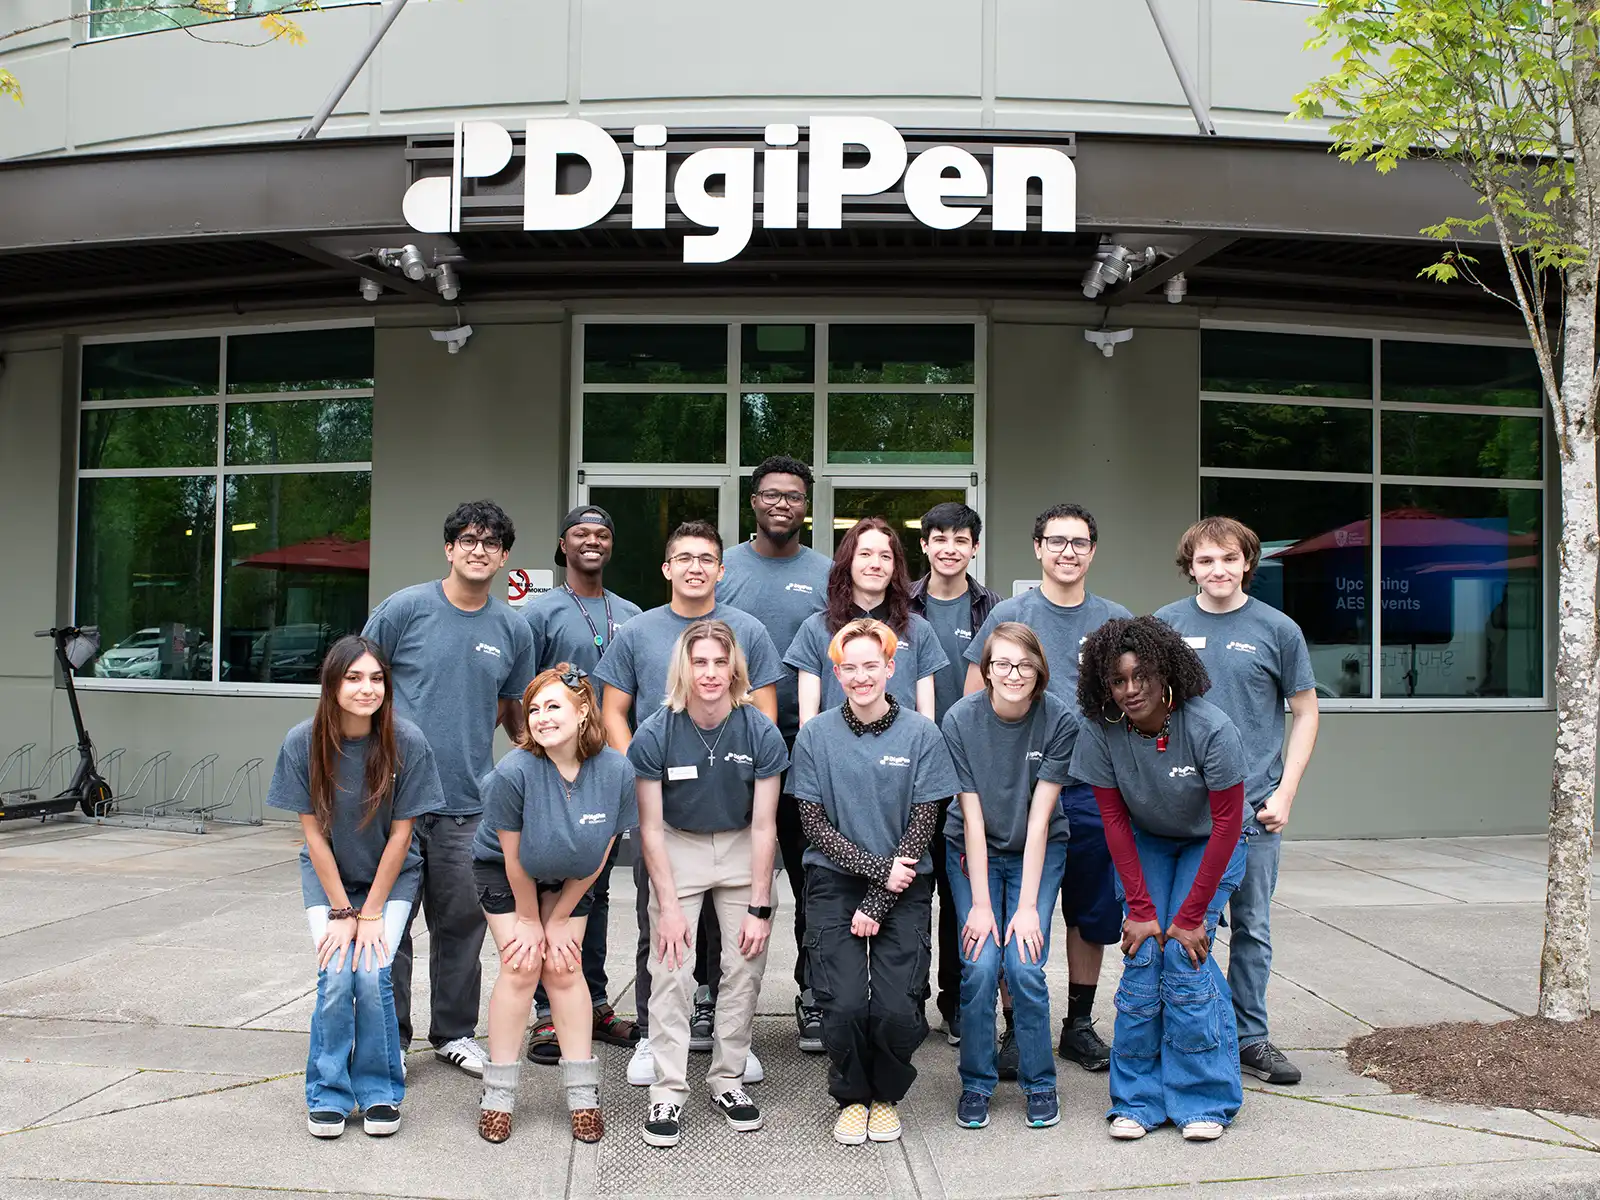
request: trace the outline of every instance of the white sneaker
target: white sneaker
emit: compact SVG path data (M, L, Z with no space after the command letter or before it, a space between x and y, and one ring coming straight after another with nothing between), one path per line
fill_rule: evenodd
M1182 1135L1185 1140L1194 1141L1206 1141L1215 1140L1221 1137L1224 1131L1224 1126L1218 1122L1208 1121L1196 1121L1185 1124L1182 1128Z
M472 1037L463 1037L451 1041L435 1048L435 1056L440 1060L451 1063L470 1075L481 1078L484 1072L484 1067L488 1060L487 1052Z
M653 1085L656 1080L656 1072L649 1037L641 1037L636 1044L627 1069L627 1081L630 1085L643 1087Z
M752 1048L748 1054L741 1081L746 1084L755 1084L763 1082L765 1077L764 1067Z
M1124 1116L1117 1116L1112 1119L1109 1126L1109 1133L1112 1138L1120 1140L1137 1140L1146 1136L1147 1130L1139 1122Z

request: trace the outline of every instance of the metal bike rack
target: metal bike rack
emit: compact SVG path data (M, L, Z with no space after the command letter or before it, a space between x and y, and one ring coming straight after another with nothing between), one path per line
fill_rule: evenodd
M171 796L163 797L162 790L158 789L155 801L141 809L141 816L148 823L159 818L178 818L187 825L192 823L196 832L203 832L203 818L190 815L210 807L214 780L214 767L219 758L219 754L213 753L200 759L187 769Z
M30 778L31 753L36 747L36 743L27 743L12 751L0 764L0 790L3 790L7 779L13 770L17 770L18 783L26 787Z
M219 823L260 826L263 822L260 770L264 760L259 757L250 758L236 770L221 800L214 803L202 803L178 809L178 813L196 818L201 822L214 821ZM216 814L230 810L236 802L243 800L246 806L246 817L221 817Z

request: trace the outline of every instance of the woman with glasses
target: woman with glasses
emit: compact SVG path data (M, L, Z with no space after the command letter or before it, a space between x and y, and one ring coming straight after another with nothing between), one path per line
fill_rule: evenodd
M931 860L928 853L942 800L959 790L948 750L934 722L903 706L887 689L896 671L897 636L886 623L865 617L848 623L830 640L829 655L846 702L807 721L797 737L790 781L807 838L806 939L814 996L822 1012L823 1041L830 1060L829 1089L839 1108L833 1135L842 1144L897 1140L902 1134L897 1107L917 1075L911 1058L927 1033L924 1005L930 952Z
M1150 616L1109 621L1088 637L1083 653L1078 689L1083 720L1071 766L1072 775L1092 786L1124 894L1123 971L1115 1002L1117 1011L1110 1073L1110 1135L1135 1140L1170 1120L1188 1141L1214 1140L1229 1125L1243 1100L1236 1030L1230 987L1209 951L1221 908L1243 878L1247 854L1242 832L1246 767L1240 734L1224 712L1202 698L1211 683L1197 655L1165 621Z
M949 663L935 632L924 618L911 612L911 588L903 546L892 527L881 517L866 517L856 523L839 542L828 577L826 608L805 620L785 654L785 663L798 671L799 718L802 726L824 709L837 707L845 702L845 692L834 676L829 659L832 638L848 623L866 616L883 622L895 633L898 647L889 692L903 706L931 719L935 716L935 674Z
M586 673L563 663L534 677L521 699L527 732L482 782L486 809L473 844L473 869L479 899L501 960L489 1005L488 1050L478 1128L481 1137L496 1144L510 1138L522 1046L536 987L542 980L550 1001L573 1137L583 1142L598 1142L605 1133L598 1100L600 1062L592 1053L592 1010L582 970L582 944L594 885L618 835L637 823L634 771L625 756L607 746L599 706Z
M1057 801L1066 782L1079 722L1065 701L1048 691L1050 674L1038 637L1021 622L1001 622L985 642L979 664L985 688L962 698L946 714L942 727L960 785L959 800L948 812L944 830L948 873L961 932L962 965L960 1027L975 1034L961 1038L957 1123L965 1128L985 1128L998 1075L995 1039L976 1032L993 1029L1002 964L1014 1008L1020 1084L1026 1103L1026 1124L1037 1129L1059 1123L1046 964L1050 941L1050 924L1066 861L1068 822Z
M377 645L357 635L336 640L321 667L321 694L314 716L288 731L265 798L268 805L298 813L306 842L300 856L302 892L319 968L306 1072L309 1132L320 1139L341 1136L351 1109L361 1109L364 1133L379 1137L398 1131L405 1084L390 965L419 889L423 860L412 844L414 819L437 808L444 798L432 751L418 726L395 715L386 660Z

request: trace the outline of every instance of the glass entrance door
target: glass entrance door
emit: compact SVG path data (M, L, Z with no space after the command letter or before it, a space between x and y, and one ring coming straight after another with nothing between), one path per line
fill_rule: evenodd
M605 575L605 586L646 609L667 603L671 590L660 572L667 537L682 522L700 519L718 527L722 522L722 493L726 487L688 479L591 476L579 489L579 504L597 504L611 514L615 525L614 553Z

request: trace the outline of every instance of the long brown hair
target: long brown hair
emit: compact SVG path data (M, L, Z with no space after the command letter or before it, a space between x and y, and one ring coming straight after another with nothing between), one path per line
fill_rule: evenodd
M1037 634L1028 626L1022 622L1008 621L998 624L983 645L979 667L983 682L992 704L994 692L991 670L994 643L999 640L1006 640L1022 648L1036 670L1035 683L1029 702L1035 701L1048 690L1050 671L1046 656Z
M887 535L892 550L894 563L885 600L887 608L887 623L898 636L903 637L909 625L910 613L910 583L904 547L892 526L880 516L864 517L845 534L837 546L827 582L827 628L831 636L858 616L852 593L851 565L860 539L865 532L875 531Z
M580 762L599 754L607 742L601 715L601 708L588 676L569 663L563 662L536 675L525 690L521 702L524 730L516 745L540 757L546 757L546 751L532 736L529 712L536 695L554 682L563 685L578 705L587 708L587 713L580 717L577 739L577 756Z
M328 651L320 671L321 692L312 726L309 787L314 814L325 833L330 833L336 798L339 757L345 752L338 695L346 672L364 655L372 655L383 672L384 698L372 717L365 764L361 829L372 823L385 800L391 797L397 772L402 767L395 739L392 682L389 664L380 646L360 635L348 635L337 640Z

